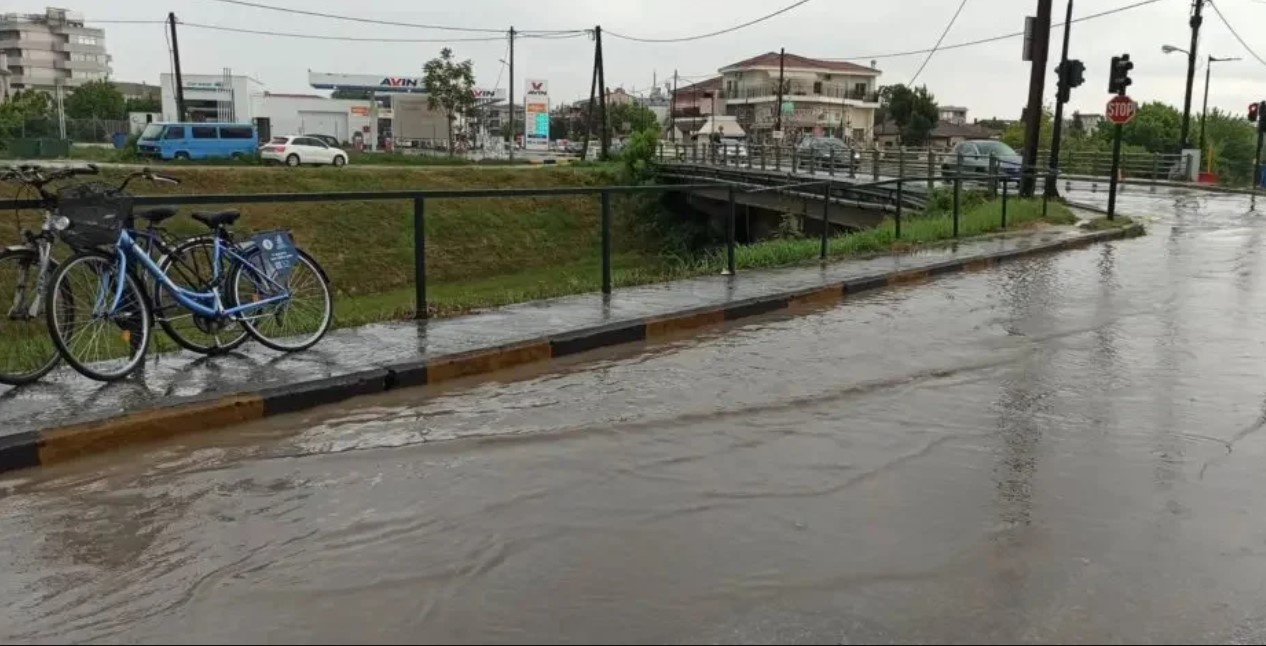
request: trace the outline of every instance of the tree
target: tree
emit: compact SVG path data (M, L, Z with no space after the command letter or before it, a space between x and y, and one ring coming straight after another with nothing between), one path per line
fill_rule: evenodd
M126 100L125 108L125 112L130 113L135 112L154 113L158 113L162 112L160 99L156 97L151 96L140 98L131 98Z
M612 105L608 105L608 133L611 137L648 131L654 131L658 136L659 128L659 123L655 113L645 106L636 103L631 102Z
M125 101L122 95L114 84L105 80L87 82L75 89L70 95L64 99L64 107L66 115L71 118L86 119L121 119L126 117L125 110Z
M1208 150L1204 154L1212 156L1212 168L1220 183L1235 185L1250 185L1253 170L1256 141L1256 132L1253 124L1249 122L1241 115L1232 115L1215 108L1210 110L1206 123L1206 138ZM1198 138L1199 126L1197 121L1196 132ZM1206 169L1209 161L1203 161Z
M51 99L46 93L35 90L17 90L8 101L0 104L0 139L24 136L48 136L55 131L50 116L52 112Z
M1160 102L1150 102L1140 106L1134 118L1123 128L1122 143L1139 146L1152 153L1178 153L1180 149L1179 139L1181 132L1182 116L1178 109ZM1112 141L1115 125L1105 120L1098 125L1097 135L1107 143Z
M901 84L883 87L880 91L881 113L897 125L902 145L921 146L926 144L930 134L939 121L938 108L933 95L923 85L913 89Z
M449 152L453 154L455 124L458 118L469 114L475 107L473 65L469 59L461 62L455 62L451 48L444 47L440 52L440 56L427 62L423 68L428 107L432 110L442 110L447 118L448 126Z

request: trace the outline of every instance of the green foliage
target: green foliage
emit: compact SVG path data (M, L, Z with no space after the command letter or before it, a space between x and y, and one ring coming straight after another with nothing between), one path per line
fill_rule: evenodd
M1141 105L1135 117L1123 129L1122 140L1124 144L1139 146L1148 152L1159 153L1179 153L1181 148L1179 141L1181 130L1182 116L1179 110L1163 103L1154 101ZM1111 144L1115 126L1106 120L1099 122L1097 136L1102 140Z
M1256 136L1254 125L1240 115L1234 115L1213 108L1208 115L1205 127L1206 151L1202 154L1213 158L1213 171L1217 176L1220 183L1239 186L1250 184L1253 170ZM1202 161L1203 168L1208 168L1208 161Z
M472 90L474 85L473 64L469 59L459 62L454 61L452 49L445 47L440 51L440 56L429 61L424 66L424 87L427 93L428 107L432 110L442 110L446 116L449 124L449 146L450 154L454 149L454 124L458 117L470 114L475 107L475 100Z
M881 111L884 117L894 122L899 129L901 145L920 146L926 145L929 135L938 123L938 108L934 97L924 85L913 89L901 84L883 87L880 91Z
M33 90L18 90L9 101L0 104L0 127L11 128L20 128L24 121L32 119L45 118L51 114L51 101L49 96L45 93Z
M628 137L624 147L619 156L625 181L632 184L640 184L651 183L654 178L654 171L653 164L658 146L658 134L656 130L650 129L643 129Z
M80 119L125 119L125 101L121 93L113 83L105 80L87 82L75 89L64 101L66 117Z
M159 113L162 111L160 98L155 97L148 97L144 98L136 98L126 99L125 112L129 113L134 112Z
M656 115L649 109L642 105L630 102L616 105L608 105L608 132L613 138L622 134L639 133L645 131L651 131L658 135L659 125Z

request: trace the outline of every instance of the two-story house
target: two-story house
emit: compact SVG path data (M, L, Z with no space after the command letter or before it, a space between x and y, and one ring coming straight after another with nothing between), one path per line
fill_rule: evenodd
M808 134L837 136L850 141L869 142L873 133L875 112L879 105L877 83L881 72L874 68L847 62L813 59L788 53L770 52L720 68L725 114L735 117L754 140L763 141L769 140L777 124L778 110L782 112L781 127L789 141ZM783 104L778 106L778 85L782 62Z

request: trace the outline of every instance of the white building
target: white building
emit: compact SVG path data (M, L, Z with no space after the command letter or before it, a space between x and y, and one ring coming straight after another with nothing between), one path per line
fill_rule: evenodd
M770 52L720 68L723 86L717 99L718 111L737 118L749 134L763 141L775 129L780 111L782 128L791 136L810 133L832 135L859 142L870 141L874 127L874 114L879 105L877 86L881 72L873 66L868 67L847 62L813 59L788 53L783 56L776 52ZM777 104L780 63L784 80L783 105Z
M369 148L377 143L378 127L371 102L367 100L332 99L314 95L274 93L267 92L262 83L248 76L225 74L214 75L198 74L184 74L182 78L187 119L191 121L213 121L257 124L261 129L261 135L318 134L333 136L344 142L353 142L357 133ZM161 74L162 120L179 121L172 74Z

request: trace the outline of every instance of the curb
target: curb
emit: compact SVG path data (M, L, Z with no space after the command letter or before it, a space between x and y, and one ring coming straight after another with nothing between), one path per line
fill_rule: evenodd
M0 437L0 473L55 464L83 456L107 452L124 446L223 428L271 416L297 412L364 395L417 386L430 385L576 354L594 349L654 339L748 317L785 310L793 312L838 302L847 296L890 287L919 284L943 274L978 271L1016 259L1142 235L1145 228L1137 224L1122 228L1081 234L1074 238L996 253L966 256L918 268L861 277L797 291L771 294L715 306L685 310L665 316L619 322L478 350L385 366L354 373L128 413L117 417L61 426Z

